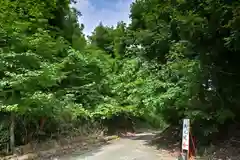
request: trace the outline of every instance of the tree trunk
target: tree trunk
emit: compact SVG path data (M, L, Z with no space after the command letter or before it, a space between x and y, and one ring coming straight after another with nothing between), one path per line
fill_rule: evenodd
M10 119L11 122L10 127L10 149L13 154L15 151L15 136L14 132L15 126L15 115L12 111Z

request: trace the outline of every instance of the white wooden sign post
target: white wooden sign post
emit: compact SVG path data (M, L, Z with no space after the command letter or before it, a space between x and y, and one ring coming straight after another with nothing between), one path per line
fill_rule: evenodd
M183 123L182 138L182 152L184 160L188 160L189 158L189 140L190 124L190 119L183 119Z

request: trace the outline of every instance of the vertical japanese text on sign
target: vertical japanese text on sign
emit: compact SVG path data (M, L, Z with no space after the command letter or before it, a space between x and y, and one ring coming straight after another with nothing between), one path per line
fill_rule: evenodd
M182 150L189 150L189 136L190 124L190 120L188 119L184 119L183 122L183 126L182 141Z

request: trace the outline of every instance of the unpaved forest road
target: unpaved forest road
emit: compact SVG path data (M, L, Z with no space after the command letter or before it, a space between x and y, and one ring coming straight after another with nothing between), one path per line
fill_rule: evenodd
M151 140L154 136L155 135L150 133L146 133L144 134L138 135L132 138L123 138L115 140L114 140L107 145L99 148L94 149L91 151L82 155L80 151L78 152L77 150L74 154L63 156L65 157L56 158L53 160L148 160L146 159L153 160L176 160L176 158L168 156L169 155L164 154L152 147L147 144L149 140Z

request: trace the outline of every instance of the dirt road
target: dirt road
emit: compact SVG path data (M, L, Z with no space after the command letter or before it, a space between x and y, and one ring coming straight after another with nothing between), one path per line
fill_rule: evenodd
M169 156L169 154L161 152L161 151L155 149L155 148L148 145L149 140L153 139L154 134L149 133L145 133L131 138L121 138L113 141L109 144L108 145L93 149L90 151L86 153L81 153L81 151L77 151L73 153L70 155L65 155L64 157L56 158L52 158L55 160L147 160L145 159L154 160L176 160L176 158Z

